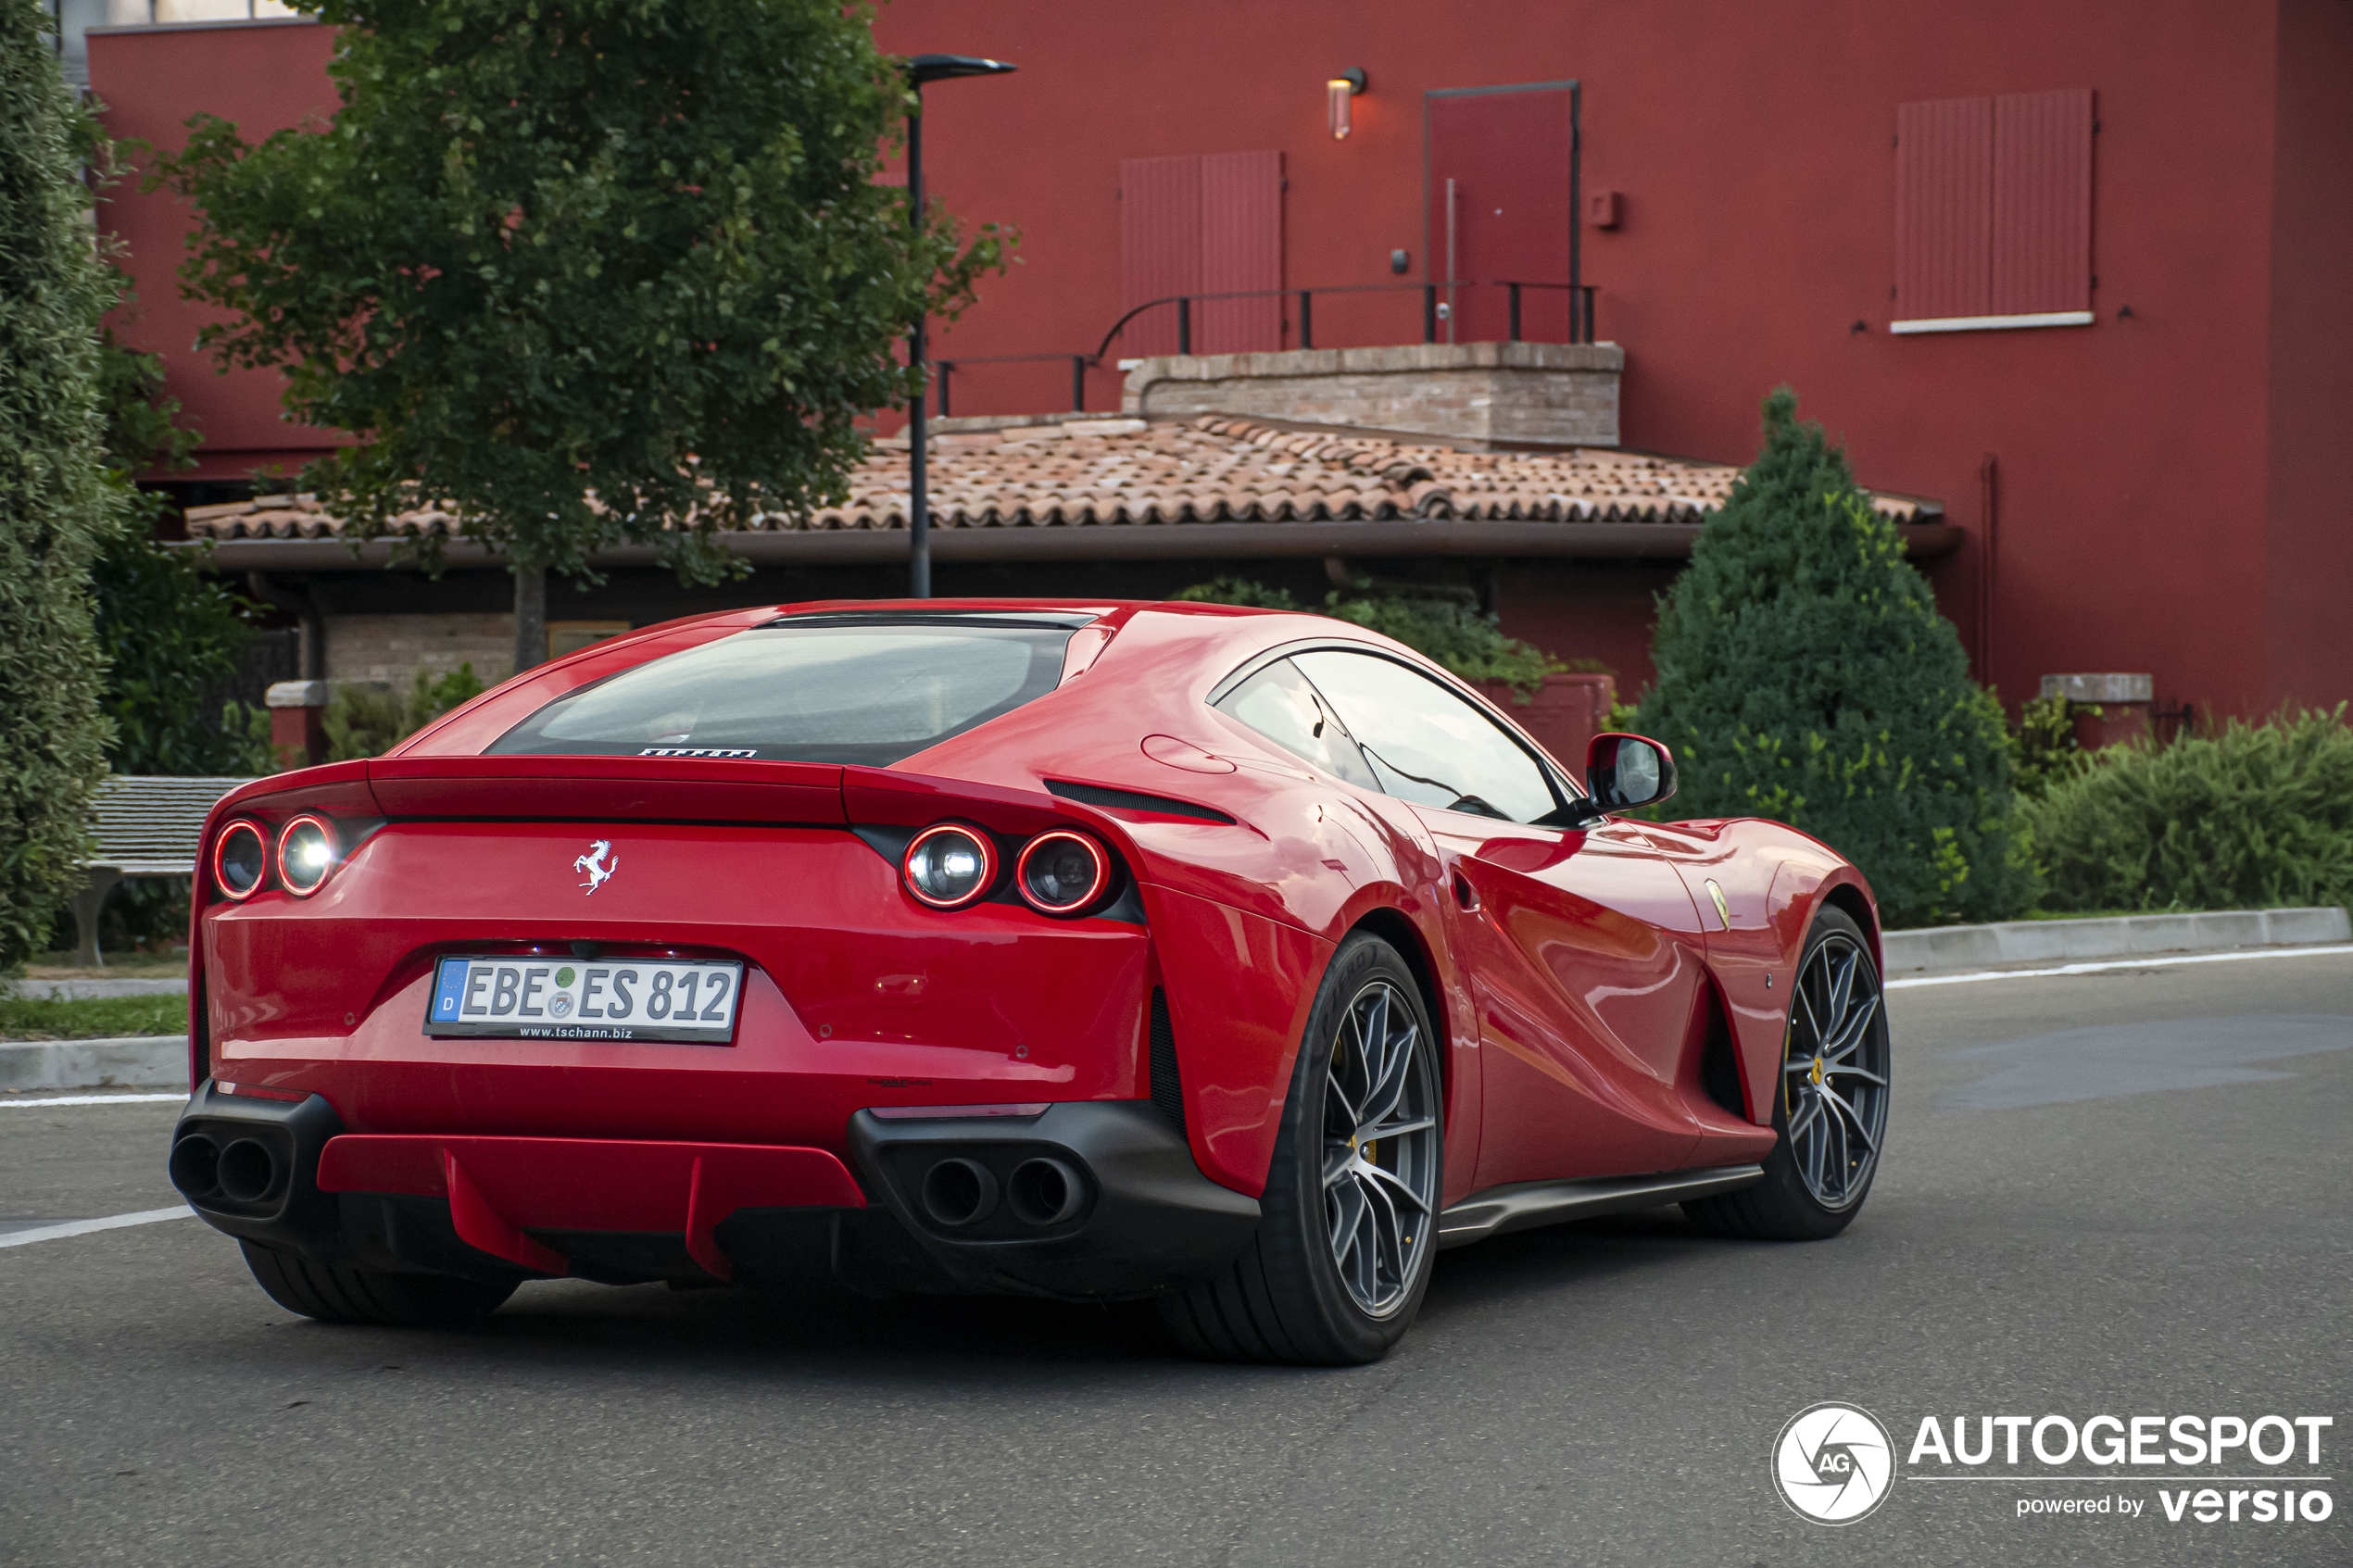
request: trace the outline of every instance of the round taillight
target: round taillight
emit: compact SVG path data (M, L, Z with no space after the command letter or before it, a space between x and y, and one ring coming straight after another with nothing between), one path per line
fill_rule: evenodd
M908 846L903 863L906 884L913 897L935 909L958 909L983 897L996 880L997 856L985 834L954 824L939 824L921 832Z
M281 884L288 891L303 897L316 892L335 865L337 847L333 828L323 818L305 814L288 822L280 836L277 854L277 865Z
M213 869L218 888L230 898L243 900L258 889L269 866L269 849L265 835L255 822L240 820L224 829L216 842Z
M1015 882L1023 899L1042 912L1065 915L1087 908L1103 893L1110 879L1109 856L1091 837L1070 830L1054 830L1033 838L1023 849L1016 865Z

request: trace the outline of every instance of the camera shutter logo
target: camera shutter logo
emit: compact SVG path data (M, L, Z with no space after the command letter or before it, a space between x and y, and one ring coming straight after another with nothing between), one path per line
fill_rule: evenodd
M1813 1523L1834 1526L1847 1524L1868 1516L1882 1503L1894 1479L1894 1444L1882 1424L1859 1407L1826 1401L1803 1410L1783 1427L1773 1449L1774 1477L1780 1495L1793 1511Z

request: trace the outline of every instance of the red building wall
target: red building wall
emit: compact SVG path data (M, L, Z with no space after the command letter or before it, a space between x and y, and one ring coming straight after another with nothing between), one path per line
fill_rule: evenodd
M106 107L107 130L119 140L144 139L158 151L176 151L185 143L187 119L204 110L235 122L248 143L310 119L331 119L339 100L324 70L332 54L333 31L313 24L266 22L215 26L202 24L94 33L90 48L92 91ZM174 270L185 258L186 207L168 193L143 194L129 182L103 205L99 219L124 242L138 298L114 319L119 337L134 347L165 356L168 395L181 399L189 420L206 435L195 470L182 478L241 480L257 468L292 470L333 443L330 435L281 419L282 376L271 371L237 370L222 375L192 349L198 328L220 314L182 300Z
M1583 83L1583 186L1623 193L1621 226L1582 232L1584 281L1598 286L1598 335L1626 346L1622 428L1627 445L1729 461L1754 451L1758 399L1783 381L1848 445L1866 484L1940 498L1973 543L1935 571L1940 596L1977 653L1988 497L1999 508L1999 550L1989 676L2014 704L2047 671L2150 671L2160 693L2231 712L2353 696L2353 640L2336 631L2353 565L2338 466L2353 418L2353 307L2341 280L2353 232L2353 9L2335 0L1930 4L1925 0L1828 0L1795 13L1718 0L1629 6L1598 0L1491 0L1452 6L1377 0L1199 0L1186 7L1084 5L1076 0L895 0L875 24L886 49L983 53L1016 62L1018 74L930 88L926 178L954 211L1022 230L1021 260L935 348L942 357L1088 351L1121 311L1120 161L1236 151L1282 154L1286 286L1389 282L1391 249L1413 253L1412 279L1433 275L1424 194L1424 92L1576 78ZM1896 114L1899 104L2075 88L2095 92L2092 327L1892 337ZM250 127L283 124L328 101L320 31L223 30L217 54L118 34L94 43L93 74L122 132L170 138L189 107L243 103ZM1628 644L1642 603L1592 583L1535 602L1507 593L1506 617L1566 655ZM263 391L176 366L174 390L206 419L214 457L292 444ZM960 371L958 414L1066 407L1068 363ZM150 342L185 345L195 321L158 282L177 218L153 211L122 226L140 256ZM1319 345L1417 339L1418 303L1376 295L1316 307ZM1327 136L1324 80L1353 66L1370 73L1346 142ZM1120 378L1108 365L1089 379L1090 406L1114 407Z
M2270 696L2330 705L2348 696L2346 669L2353 655L2353 507L2348 507L2347 458L2353 451L2353 35L2345 6L2326 0L2284 0L2279 33L2270 321L2268 469L2263 525L2264 595L2262 630Z
M1424 276L1423 92L1575 77L1583 83L1584 187L1624 193L1620 228L1584 231L1583 279L1599 286L1599 334L1627 348L1622 429L1627 445L1735 461L1754 451L1757 399L1782 381L1849 446L1866 483L1944 499L1951 521L1982 527L1984 458L1996 457L2000 550L1992 677L2014 703L2046 671L2151 671L2160 692L2233 711L2353 696L2353 642L2328 623L2353 583L2353 533L2330 456L2347 449L2353 334L2342 274L2353 181L2345 67L2353 13L2330 0L2165 6L1846 0L1791 13L1720 0L1627 7L1596 0L1489 0L1472 7L1320 0L1159 7L1008 0L979 9L938 0L896 0L876 22L886 48L980 52L1016 62L1018 75L932 88L926 154L936 190L962 215L1019 225L1023 257L937 350L975 355L1084 348L1117 313L1119 159L1267 147L1285 154L1287 285L1386 282L1389 250L1407 246ZM1897 105L2083 86L2095 92L2093 327L1891 337ZM1053 368L959 377L957 411L1058 407ZM1974 545L1936 574L1947 610L1974 640L1980 559ZM1325 133L1324 78L1354 66L1370 74L1344 143ZM1547 641L1577 653L1574 631L1547 629ZM1319 302L1317 340L1339 341Z

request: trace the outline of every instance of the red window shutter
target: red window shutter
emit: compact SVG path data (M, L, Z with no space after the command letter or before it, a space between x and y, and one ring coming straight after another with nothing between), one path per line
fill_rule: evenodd
M1991 314L2016 315L2089 311L2090 307L2093 94L2089 88L1999 96L1993 100Z
M1987 97L1905 104L1898 108L1896 156L1896 320L1910 320L1983 316L1991 313L1993 188L1993 101Z
M1206 295L1280 289L1283 276L1282 155L1278 151L1208 155L1201 159L1201 289ZM1194 318L1194 351L1202 354L1274 351L1282 347L1282 300L1269 298L1204 302Z
M1121 245L1123 312L1154 299L1202 292L1202 158L1195 156L1122 160L1120 168ZM1123 358L1177 353L1177 311L1172 305L1147 312L1129 322L1114 351Z

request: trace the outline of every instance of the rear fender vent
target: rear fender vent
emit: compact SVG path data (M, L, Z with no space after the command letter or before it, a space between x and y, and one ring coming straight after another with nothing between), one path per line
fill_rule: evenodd
M1237 821L1228 813L1202 804L1148 793L1061 780L1045 780L1048 790L1056 797L1101 808L1120 809L1231 825Z
M1184 1102L1172 1025L1164 990L1155 986L1151 996L1149 1041L1151 1098L1180 1133L1185 1129Z

